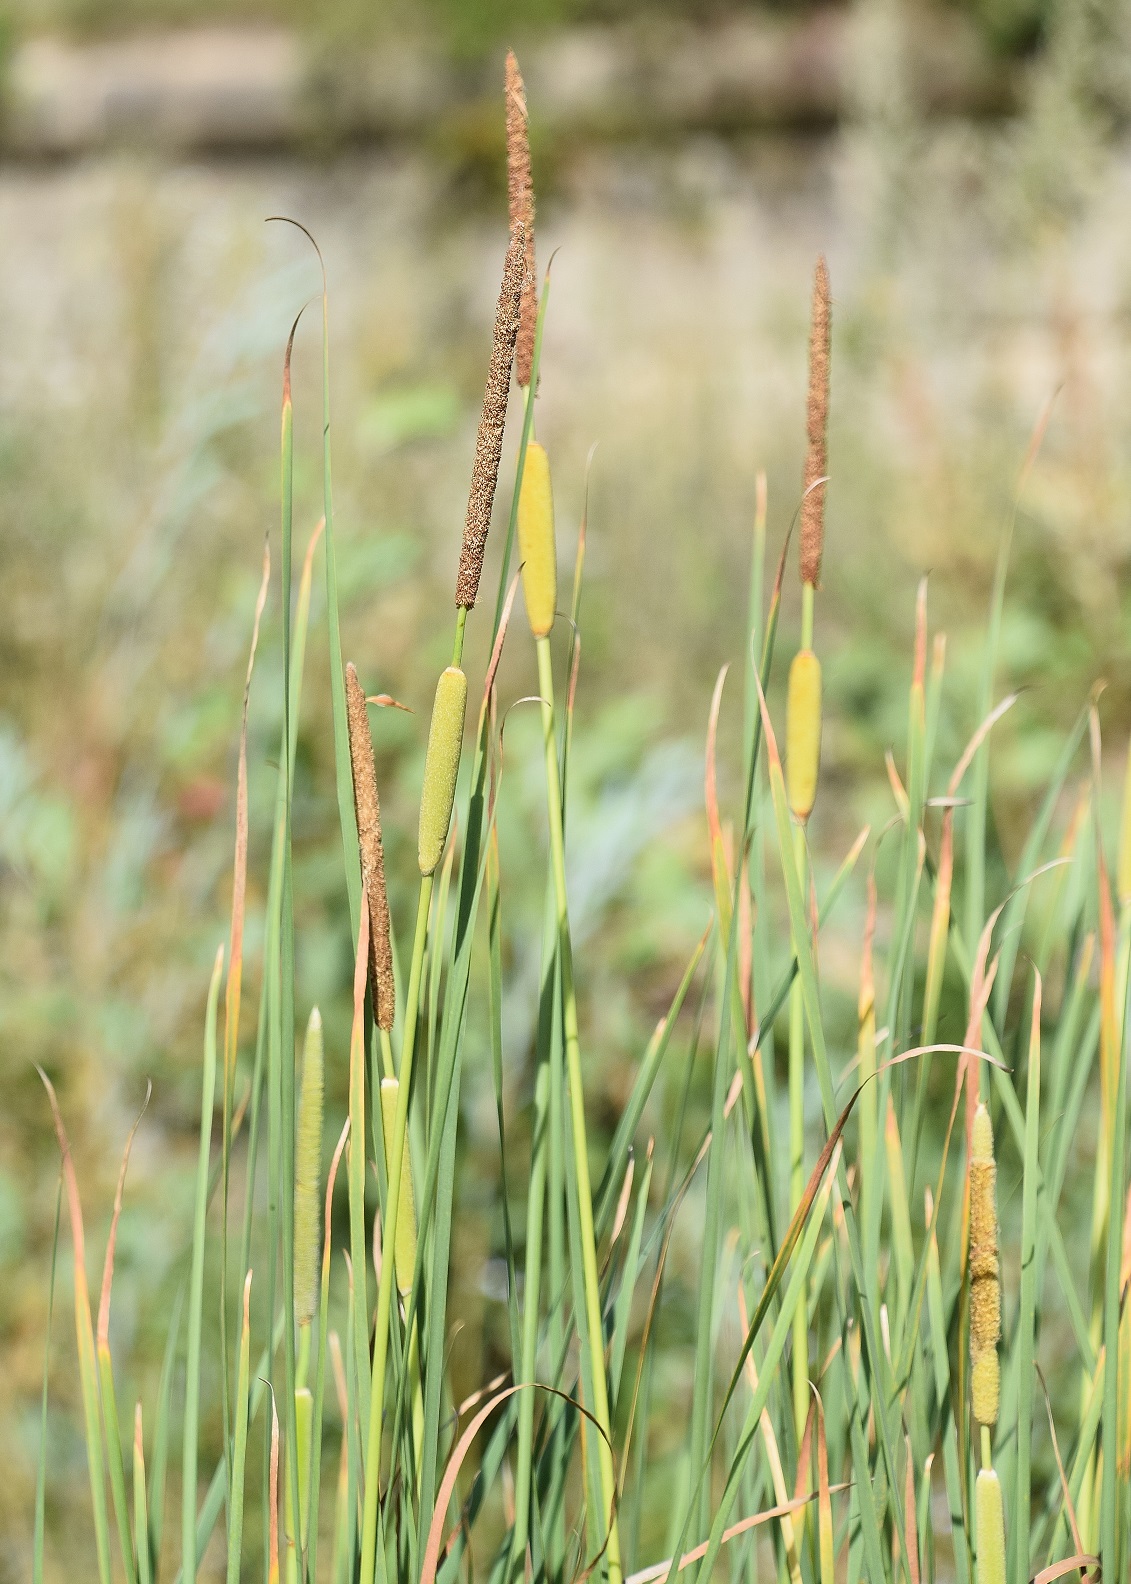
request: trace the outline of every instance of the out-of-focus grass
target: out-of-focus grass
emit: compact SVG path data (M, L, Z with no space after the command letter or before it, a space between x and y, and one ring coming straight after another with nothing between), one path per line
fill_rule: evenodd
M430 614L446 595L462 511L502 228L466 201L468 167L409 155L346 158L334 165L153 166L127 159L0 176L0 231L8 240L0 296L0 860L0 1346L0 1420L13 1426L0 1493L0 1533L30 1530L45 1294L41 1251L54 1219L55 1150L32 1059L56 1077L71 1120L93 1238L145 1074L159 1079L120 1226L114 1326L161 1366L149 1318L191 1213L203 972L225 920L232 831L233 741L264 532L274 532L275 406L282 339L317 278L269 213L296 213L317 232L331 267L337 527L345 645L369 691L389 691L418 712L382 719L380 770L395 911L406 915L424 727L439 651ZM1000 529L1036 411L1059 386L1048 438L1019 517L1000 674L1031 688L995 738L995 837L1014 853L1033 797L1096 671L1108 678L1107 742L1128 713L1126 562L1129 557L1126 162L1119 150L1086 140L1060 152L1040 115L1014 133L919 128L904 148L878 109L834 141L691 144L562 156L540 211L540 256L559 246L546 351L558 372L539 409L539 431L554 450L563 543L579 513L587 448L600 441L592 479L581 716L571 795L573 827L660 837L646 852L577 841L588 867L571 878L576 942L587 957L588 1019L606 1062L589 1102L615 1111L626 1059L666 1004L710 902L698 822L703 702L716 669L741 643L756 468L769 469L772 543L779 543L797 503L809 265L818 245L831 253L835 334L829 545L821 622L839 662L828 678L822 806L811 833L818 852L840 850L888 794L870 775L901 728L913 580L931 570L933 616L968 657L962 629L981 627ZM350 950L342 915L328 711L318 709L300 739L295 811L299 997L327 1007L328 1086L342 1111ZM504 1314L491 1286L500 1230L487 1218L453 1253L464 1321L454 1368L471 1387L486 1379ZM67 1475L84 1480L70 1368L60 1347L53 1398L49 1555L68 1553ZM276 616L263 637L250 751L253 831L268 828L280 721L270 717L281 646ZM507 729L506 832L537 835L542 786L534 712L517 711ZM517 929L507 945L504 1037L518 1054L527 1047L538 934ZM297 410L299 548L319 513L319 411ZM492 1118L470 1114L465 1171L471 1203L494 1168ZM822 974L851 1003L855 956L838 963L835 935L823 945ZM974 672L968 714L943 717L941 752L953 758L973 727ZM512 656L501 683L508 699L534 690L529 668ZM316 348L299 334L300 391L316 388ZM322 640L311 643L308 686L327 692ZM510 897L510 920L537 917L539 897ZM251 891L263 886L266 852L252 849Z

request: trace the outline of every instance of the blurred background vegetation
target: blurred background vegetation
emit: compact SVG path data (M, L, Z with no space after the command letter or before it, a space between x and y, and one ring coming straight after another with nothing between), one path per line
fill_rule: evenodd
M821 862L836 864L862 822L890 817L884 750L901 751L915 584L929 572L932 622L950 635L944 732L951 762L970 732L983 613L1017 475L1038 411L1056 393L1047 439L1018 513L1000 683L1028 690L994 738L994 839L1012 856L1069 723L1099 678L1114 786L1131 722L1127 563L1130 558L1131 6L1122 0L863 0L827 8L629 0L322 0L12 0L3 25L9 137L0 141L0 1106L0 1579L26 1577L57 1154L34 1061L54 1076L75 1142L92 1246L100 1255L122 1140L152 1076L120 1230L114 1323L133 1389L159 1368L167 1300L181 1273L191 1191L201 1018L208 963L227 926L239 705L264 538L277 530L277 407L285 333L319 277L300 234L264 217L293 214L317 235L329 267L335 488L345 646L367 686L409 704L374 721L395 915L405 929L427 702L449 629L449 602L505 228L501 98L503 45L528 58L542 265L556 249L537 427L555 462L561 555L571 562L593 444L570 877L599 1134L706 918L711 886L702 808L702 740L715 672L741 656L756 471L768 470L771 556L777 556L799 500L809 280L816 252L828 252L835 300L829 519L821 624L828 694L823 796L812 829ZM177 71L179 41L155 29L234 25L202 49L256 51L254 24L284 30L309 92L300 133L200 144L126 135L40 144L19 133L18 87L46 46L73 62L139 35ZM344 1103L350 954L335 814L319 579L298 769L296 882L301 1003L324 1008L333 1132ZM473 1061L466 1086L454 1367L469 1391L489 1376L499 1326L497 1148L489 1074ZM85 1477L63 1291L53 1333L48 1555L58 1575L87 1543ZM255 960L279 726L277 577L251 700L251 956ZM731 91L668 99L731 37L770 38L796 66L764 114ZM506 1028L509 1094L521 1129L536 962L537 894L511 899ZM508 727L503 885L523 886L522 844L541 840L534 720L519 709ZM312 531L321 508L319 352L311 313L296 350L299 524ZM826 983L852 1021L860 896L847 901L821 960ZM413 116L389 133L339 111L371 67L393 95L414 82ZM524 658L503 668L504 704L533 690ZM468 674L482 674L484 620L471 619ZM565 113L598 95L626 113ZM795 633L796 581L789 578L783 642ZM739 735L737 686L723 726ZM598 91L633 76L633 96Z

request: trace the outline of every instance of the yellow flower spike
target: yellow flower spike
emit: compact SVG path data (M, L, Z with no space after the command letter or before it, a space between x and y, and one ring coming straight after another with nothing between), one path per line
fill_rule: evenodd
M447 839L462 748L467 695L467 680L463 670L450 665L440 676L436 689L428 741L419 819L418 844L418 860L422 876L431 875L439 864Z
M786 742L787 754L786 775L789 804L794 817L803 823L807 821L814 803L818 784L821 735L821 665L811 649L803 649L796 654L790 669L788 686Z
M976 1535L977 1555L976 1584L1006 1584L1004 1511L1001 1487L996 1472L991 1468L984 1468L979 1472L976 1482Z
M546 450L538 442L531 442L527 448L519 501L517 527L524 597L531 630L536 638L546 636L553 626L556 603L556 553L553 500L549 464Z

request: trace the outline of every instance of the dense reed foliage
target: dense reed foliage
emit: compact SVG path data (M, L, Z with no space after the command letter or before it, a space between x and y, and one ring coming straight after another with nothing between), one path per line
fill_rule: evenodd
M157 1390L135 1406L130 1463L110 1344L113 1229L94 1323L85 1267L82 1208L62 1117L49 1082L75 1257L75 1315L98 1584L209 1577L354 1581L604 1577L639 1584L687 1571L704 1579L1042 1581L1094 1572L1124 1580L1131 1565L1131 1251L1125 1034L1131 948L1131 779L1114 887L1100 818L1101 742L1096 700L1085 700L1008 885L991 894L985 858L993 727L1013 702L993 691L1011 528L1006 526L981 667L982 710L958 764L941 766L934 750L946 692L946 647L920 593L904 745L887 760L893 811L884 829L864 830L823 888L807 844L820 793L821 666L816 657L830 379L830 291L823 260L816 270L801 534L802 630L789 677L787 720L775 723L765 699L787 640L778 623L790 545L768 579L764 489L755 516L739 788L728 811L715 774L724 676L711 703L705 788L716 911L638 1065L606 1148L590 1148L584 1077L600 1059L579 1019L566 865L571 749L579 672L584 534L561 609L550 458L533 437L547 275L521 381L522 421L494 606L476 608L516 345L532 298L533 212L521 77L509 61L507 99L519 171L458 580L452 658L437 682L420 803L418 912L400 955L387 899L369 703L339 637L325 364L325 516L293 578L291 351L283 388L281 471L283 710L258 1013L246 1044L240 1018L248 847L246 708L240 750L231 939L216 955L207 1004L192 1248ZM497 840L504 719L495 679L503 645L533 644L545 765L544 900L530 1158L508 1159L501 998L505 882ZM332 713L344 874L356 950L348 1114L323 1116L328 1064L319 1010L296 1005L291 806L298 720L303 708ZM462 1403L451 1392L449 1283L468 1004L486 1002L498 1103L510 1366ZM851 888L865 890L856 1051L840 1052L822 999L821 930ZM689 1344L664 1325L668 1254L675 1234L694 1239L700 1272ZM327 700L302 691L316 551L324 576L332 685ZM202 1467L201 1398L217 1380L225 1451ZM461 669L468 622L491 626L491 660L483 677ZM1059 1208L1083 1190L1091 1201L1089 1247L1067 1239ZM680 1458L656 1462L654 1431L682 1413ZM937 1039L944 999L966 1012L962 1041ZM691 1354L686 1396L667 1380L675 1353ZM709 1093L709 1123L695 1134L694 1086ZM271 581L265 566L248 674ZM520 556L527 623L516 614ZM179 1486L180 1534L167 1516Z

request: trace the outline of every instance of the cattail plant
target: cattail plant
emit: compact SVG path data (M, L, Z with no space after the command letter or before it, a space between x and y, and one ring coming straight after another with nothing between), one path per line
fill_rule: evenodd
M402 1149L394 1257L397 1285L401 1298L406 1298L411 1291L417 1250L417 1229L415 1203L409 1152ZM385 1077L381 1082L380 1097L384 1146L387 1162L392 1157L395 1119L400 1088L399 1081L394 1077Z
M534 195L525 86L513 51L508 51L505 69L505 110L509 220L512 234L523 233L524 268L515 356L515 377L519 386L528 391L531 384L538 308L535 268Z
M1000 1400L1000 1368L998 1350L1001 1333L1001 1296L994 1143L991 1119L985 1104L978 1104L973 1120L969 1162L969 1323L972 1412L981 1429L981 1465L976 1484L976 1528L978 1584L1005 1584L1004 1506L1000 1482L992 1463L991 1431L997 1420Z
M825 472L830 370L830 306L828 272L823 257L817 258L812 299L806 420L807 436L800 529L800 574L802 589L801 647L791 663L788 683L786 737L786 786L790 809L795 822L794 860L803 881L807 873L805 829L814 805L818 786L821 734L821 667L813 648L814 598L820 575L824 533ZM792 1210L799 1204L804 1181L804 1065L805 1019L800 981L795 981L790 998L789 1073L790 1103L790 1197ZM801 1435L810 1403L807 1357L807 1322L803 1307L794 1322L793 1387L797 1435Z

